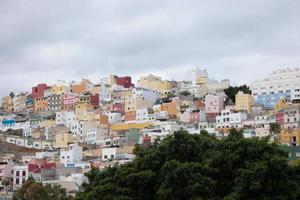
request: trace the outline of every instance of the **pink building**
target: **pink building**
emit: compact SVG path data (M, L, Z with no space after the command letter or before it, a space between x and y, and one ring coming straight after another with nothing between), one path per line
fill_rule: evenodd
M125 104L123 103L116 103L112 105L112 111L118 112L124 114L125 112Z
M70 110L74 109L77 102L77 97L74 95L69 94L65 94L63 97L63 109L66 110Z
M190 122L193 123L199 122L199 115L200 117L199 112L191 112L190 115Z

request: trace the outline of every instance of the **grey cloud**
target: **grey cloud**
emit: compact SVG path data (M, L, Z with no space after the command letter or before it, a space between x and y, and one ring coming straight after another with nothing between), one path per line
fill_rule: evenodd
M254 0L250 1L228 0L222 1L218 0L206 1L198 0L184 1L149 1L127 0L104 1L92 0L88 1L70 0L63 1L57 0L46 1L34 0L25 1L19 0L1 0L0 5L0 65L1 73L0 96L5 95L8 91L29 90L31 85L40 82L47 82L52 83L59 79L74 80L83 77L94 77L95 81L102 76L109 74L131 75L133 76L148 73L157 73L168 79L174 78L181 79L183 72L197 66L207 68L211 76L219 79L230 78L234 84L246 83L252 80L266 76L271 71L280 67L297 67L299 62L300 44L298 40L300 33L300 23L299 19L300 2L289 0ZM8 84L9 80L14 80L14 84Z

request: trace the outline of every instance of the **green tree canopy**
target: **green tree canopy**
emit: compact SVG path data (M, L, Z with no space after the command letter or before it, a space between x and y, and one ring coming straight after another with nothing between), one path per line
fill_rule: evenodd
M300 175L300 167L288 165L287 158L287 153L282 150L275 144L269 143L268 139L260 139L256 138L250 139L243 138L242 132L232 129L230 134L227 138L220 140L208 134L204 131L200 134L189 134L187 131L181 130L156 143L149 147L136 146L135 152L136 156L135 160L122 166L109 168L100 172L98 169L92 169L87 175L89 179L89 184L84 184L84 192L79 193L75 198L79 200L88 199L101 199L105 200L120 199L147 200L152 199L166 200L205 199L213 200L226 199L244 199L300 199L300 190L299 185Z
M44 186L42 183L35 182L30 176L27 181L23 184L21 188L16 191L13 195L13 200L55 200L69 200L73 199L72 197L68 197L66 193L65 189L61 188L60 185L52 185L48 184Z
M228 98L228 100L231 100L234 104L235 102L235 95L240 91L241 91L246 94L251 94L251 90L250 89L247 85L243 84L245 85L237 86L231 86L228 88L224 90L224 91Z

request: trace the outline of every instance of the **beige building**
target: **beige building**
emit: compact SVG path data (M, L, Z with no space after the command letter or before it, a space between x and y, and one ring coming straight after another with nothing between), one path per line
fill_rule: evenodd
M9 96L7 96L3 98L2 101L2 105L3 111L8 112L14 111L13 110L13 99Z
M253 96L250 94L245 94L241 91L239 91L237 95L236 93L235 99L236 97L236 104L235 109L238 110L244 110L248 112L249 114L251 111L251 106L255 104L255 100Z
M72 134L70 133L60 133L56 135L55 138L55 148L67 148L70 143L74 143L73 142Z
M167 91L172 89L173 85L173 83L168 81L164 81L160 78L162 77L155 76L151 74L148 74L150 75L140 77L140 79L138 81L138 86L144 88L151 89L157 91Z

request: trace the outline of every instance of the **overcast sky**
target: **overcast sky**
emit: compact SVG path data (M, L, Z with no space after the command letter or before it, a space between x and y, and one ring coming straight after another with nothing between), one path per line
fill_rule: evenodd
M218 79L230 78L233 84L247 83L258 78L263 78L276 69L286 67L298 67L300 62L300 0L188 0L184 1L180 0L157 1L147 0L121 0L117 1L85 0L0 0L0 96L4 95L11 91L30 90L31 86L40 82L52 84L61 79L68 81L73 80L78 80L82 77L96 81L107 74L128 75L135 76L134 81L141 75L152 73L161 76L166 79L182 79L184 72L197 66L208 70L210 77Z

